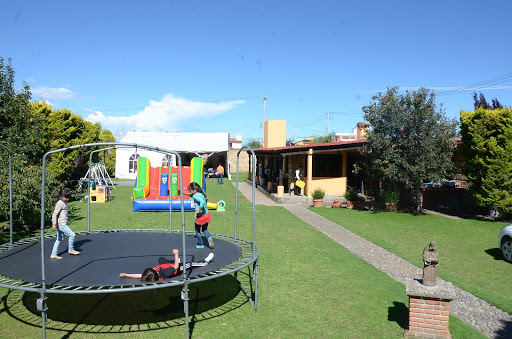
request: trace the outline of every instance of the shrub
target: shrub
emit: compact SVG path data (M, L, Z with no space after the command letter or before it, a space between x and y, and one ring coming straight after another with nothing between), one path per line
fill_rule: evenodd
M318 188L314 190L312 194L313 199L323 199L323 198L325 194L325 192L321 189Z
M359 199L358 192L354 187L348 186L345 194L345 198L349 201L358 201Z
M382 193L382 200L386 203L398 203L400 199L400 193L399 191L391 190L387 190Z
M512 110L507 108L492 110L486 110L478 107L474 112L461 111L461 133L464 149L465 164L463 171L468 177L472 184L471 190L478 206L496 210L503 214L512 214L512 182L510 174L512 170L512 144L511 140L512 128Z

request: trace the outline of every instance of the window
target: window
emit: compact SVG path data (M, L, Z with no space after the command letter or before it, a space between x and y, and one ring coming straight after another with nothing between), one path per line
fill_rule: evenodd
M136 163L138 158L140 158L140 155L136 154L132 154L129 159L129 173L136 173L137 169L137 165Z
M313 156L313 166L312 177L342 177L342 164L343 158L341 154L318 154Z
M167 167L169 164L169 160L172 167L172 155L166 154L168 155L165 155L162 159L162 167Z

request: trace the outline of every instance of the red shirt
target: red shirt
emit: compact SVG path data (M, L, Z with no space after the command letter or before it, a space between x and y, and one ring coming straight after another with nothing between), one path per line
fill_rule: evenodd
M177 270L175 267L173 263L166 263L154 267L154 268L159 274L159 280L162 280L170 278L179 275L181 272L179 265L177 265Z

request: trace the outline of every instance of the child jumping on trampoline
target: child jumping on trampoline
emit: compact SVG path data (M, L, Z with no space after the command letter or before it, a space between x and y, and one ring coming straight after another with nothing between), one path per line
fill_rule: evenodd
M166 279L177 276L182 273L182 269L183 265L180 264L179 255L179 249L173 249L174 261L169 260L162 257L161 256L158 260L159 265L152 268L147 268L140 274L120 273L119 276L121 277L138 278L142 281L157 281ZM199 262L190 262L186 263L186 268L195 267L202 267L208 265L215 255L211 252L203 261Z
M200 249L204 248L202 234L206 237L210 248L213 249L214 245L213 239L207 229L208 225L211 220L211 216L208 210L207 205L207 199L206 195L202 189L200 185L195 182L191 182L187 188L190 192L189 196L196 202L195 215L195 230L198 241L196 248Z
M59 195L59 201L56 203L54 211L52 215L52 230L57 230L57 237L55 242L53 248L51 255L51 259L62 259L62 257L58 255L58 249L65 233L69 237L68 242L68 253L72 255L79 255L80 253L74 249L74 244L75 234L68 226L68 207L67 202L69 201L71 194L69 190L64 188L60 190Z

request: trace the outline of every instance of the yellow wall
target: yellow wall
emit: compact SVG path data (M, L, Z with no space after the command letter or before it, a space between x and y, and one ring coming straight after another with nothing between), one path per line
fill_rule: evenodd
M308 145L312 143L313 139L313 137L309 137L306 139L302 140L295 143L295 145L304 145L308 144Z
M305 190L308 197L311 197L314 190L318 188L322 189L326 195L343 195L346 193L347 181L347 160L348 152L342 152L343 156L343 161L340 165L342 168L342 177L333 177L329 178L319 177L310 177L312 170L312 159L313 151L314 150L310 149L308 159L308 178L305 178L306 184ZM338 152L327 152L326 154L334 154Z
M312 193L315 189L319 188L325 191L325 195L344 195L346 191L346 185L347 179L348 178L344 177L322 178L312 177L312 184L308 191Z
M264 122L264 143L263 148L279 147L286 147L286 120L268 120Z

